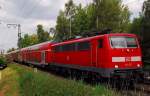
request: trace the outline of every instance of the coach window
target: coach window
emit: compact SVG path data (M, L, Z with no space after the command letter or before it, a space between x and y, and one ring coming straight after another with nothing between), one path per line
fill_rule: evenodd
M78 51L83 50L89 50L90 48L90 42L88 41L84 42L82 42L78 43L77 50L80 50Z
M99 39L98 43L98 47L101 48L103 48L103 39Z

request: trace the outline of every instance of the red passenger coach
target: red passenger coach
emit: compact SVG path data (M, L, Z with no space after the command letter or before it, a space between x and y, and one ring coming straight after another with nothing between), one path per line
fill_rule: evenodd
M21 49L19 53L20 57L19 62L27 63L39 66L43 66L43 67L47 65L52 62L51 46L51 42L45 42L40 44L39 44L25 48Z
M81 70L83 71L92 72L98 74L103 77L123 76L123 77L128 75L128 73L137 75L137 74L141 72L142 65L141 58L141 53L139 44L136 36L132 34L103 34L105 35L101 35L92 37L84 38L73 40L68 41L55 44L52 45L52 48L54 52L53 55L53 64L64 67Z

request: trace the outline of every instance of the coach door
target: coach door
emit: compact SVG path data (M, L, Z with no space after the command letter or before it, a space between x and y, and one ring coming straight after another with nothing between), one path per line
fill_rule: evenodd
M96 67L97 67L97 40L92 40L91 45L91 66Z
M41 63L44 64L45 64L45 51L42 51L41 54Z

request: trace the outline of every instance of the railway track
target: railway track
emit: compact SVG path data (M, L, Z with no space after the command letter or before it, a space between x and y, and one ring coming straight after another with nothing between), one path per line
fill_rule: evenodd
M139 91L145 92L150 94L150 85L144 84L137 84L135 87L136 90Z
M127 88L127 89L119 91L124 95L122 96L150 96L150 70L144 70L144 78L142 82L138 83L135 84L133 89L131 89Z
M135 85L136 86L132 89L128 89L127 91L127 89L120 91L122 95L123 96L149 96L150 94L150 85L142 84L139 84Z

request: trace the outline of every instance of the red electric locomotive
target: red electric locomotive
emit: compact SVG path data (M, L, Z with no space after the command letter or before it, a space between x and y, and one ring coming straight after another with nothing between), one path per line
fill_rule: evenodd
M123 77L131 76L128 74L131 74L135 76L140 75L142 70L141 51L138 41L136 36L132 34L127 34L119 33L117 34L105 34L91 37L75 39L70 40L58 43L47 42L36 45L30 47L24 48L18 51L13 53L18 54L15 56L18 56L18 61L21 62L29 63L31 64L44 66L47 65L51 66L52 69L53 67L54 66L60 68L60 70L65 69L77 70L88 73L97 74L102 77L106 77L108 78L116 76Z
M142 67L141 54L141 50L136 36L132 34L105 34L103 35L95 36L93 37L83 38L75 40L72 40L55 44L52 45L52 48L54 52L53 55L53 60L52 64L56 64L55 65L69 68L76 69L84 71L92 72L98 74L103 77L125 76L125 77L130 73L138 76L141 71Z

